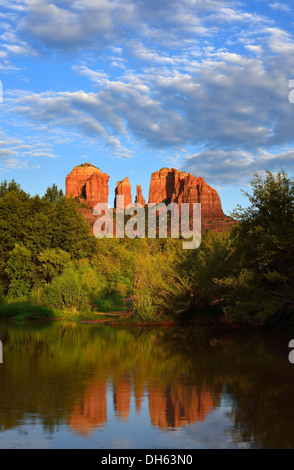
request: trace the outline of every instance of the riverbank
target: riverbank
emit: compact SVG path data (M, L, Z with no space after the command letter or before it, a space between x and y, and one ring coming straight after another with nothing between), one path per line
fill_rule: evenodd
M125 299L124 306L124 310L106 311L108 312L88 311L80 312L72 310L57 311L41 305L35 305L28 302L18 303L9 303L0 305L0 322L23 323L37 324L41 322L63 322L98 325L101 324L116 327L132 327L139 328L162 327L164 328L185 326L193 330L202 329L211 329L223 331L256 331L260 330L265 331L273 331L277 329L283 331L294 332L294 326L291 322L285 323L279 325L275 324L259 325L245 324L241 322L232 322L223 315L220 309L214 306L204 309L196 308L178 315L176 317L172 315L163 315L153 314L142 319L131 310L129 299Z

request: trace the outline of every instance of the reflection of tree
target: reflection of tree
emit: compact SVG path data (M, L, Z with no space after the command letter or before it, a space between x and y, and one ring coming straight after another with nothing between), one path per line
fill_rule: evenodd
M231 414L234 421L232 436L235 442L250 442L252 446L266 448L294 448L294 403L293 399L294 381L294 368L288 361L287 338L283 338L279 341L273 341L269 340L257 343L249 341L243 346L244 352L243 358L239 355L238 373L227 387L228 391L234 399L234 406ZM233 354L233 346L230 353Z
M0 430L12 428L27 419L41 421L45 429L53 431L56 425L69 423L73 431L88 436L93 429L107 425L107 405L113 407L117 418L126 421L129 415L132 395L138 414L144 396L148 397L151 425L165 429L173 429L205 420L208 414L219 405L224 385L233 402L230 418L232 422L232 436L236 443L246 441L255 446L268 447L294 447L294 425L291 419L294 414L294 405L291 392L294 388L293 368L287 360L287 340L255 335L219 335L206 332L189 333L184 329L129 330L87 325L64 325L58 322L46 327L25 328L7 327L0 328L0 336L4 344L4 361L0 370L1 389ZM113 401L107 403L106 384L112 387Z

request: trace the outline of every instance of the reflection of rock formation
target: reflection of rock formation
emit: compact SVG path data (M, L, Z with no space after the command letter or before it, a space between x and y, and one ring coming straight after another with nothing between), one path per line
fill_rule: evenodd
M117 416L121 418L126 422L129 415L130 408L131 394L131 384L129 379L121 379L116 380L113 386L113 396L114 408Z
M150 419L152 425L164 429L180 427L200 421L204 421L206 417L215 407L219 406L220 399L220 395L213 394L211 391L204 389L200 390L195 386L190 386L179 383L161 386L154 383L149 386L148 393ZM93 429L105 425L107 420L106 381L92 381L85 394L84 398L80 404L76 406L70 420L70 424L75 431L85 435L90 434ZM117 418L126 422L129 416L132 390L134 395L136 412L140 412L142 402L144 395L145 385L134 378L119 378L114 381L113 386L113 405Z
M211 412L213 408L219 405L220 397L215 395L209 391L205 390L200 390L195 387L181 385L179 383L177 387L171 386L160 387L154 384L149 387L149 407L150 417L152 425L162 428L174 428L194 423L198 421L204 421L207 415Z
M87 390L81 403L75 407L74 411L71 417L70 423L73 429L78 432L85 435L90 434L94 427L100 427L106 424L107 420L107 412L106 389L106 384L105 380L98 381L93 381Z
M135 404L137 413L140 412L143 398L145 393L145 388L143 383L136 382L134 385Z

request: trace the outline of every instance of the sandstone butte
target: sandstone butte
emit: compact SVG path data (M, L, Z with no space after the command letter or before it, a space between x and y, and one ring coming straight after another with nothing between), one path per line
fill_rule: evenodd
M137 185L137 189L135 203L138 203L144 206L146 205L145 199L144 198L142 194L142 190L141 185Z
M98 168L89 163L86 163L75 167L67 176L65 184L66 188L66 197L71 197L69 196L81 198L83 203L90 208L92 208L98 203L108 203L109 188L108 187L109 175L105 174Z
M182 203L190 203L192 209L192 203L201 203L202 229L204 231L211 229L214 231L222 231L236 221L225 215L222 209L220 198L216 190L207 184L202 177L195 177L193 174L181 171L174 168L163 168L153 173L152 172L149 193L149 203L160 203L160 202L181 204ZM109 175L105 174L98 168L89 163L85 163L74 168L66 178L66 196L71 197L78 198L83 204L81 211L92 227L96 219L92 210L96 204L101 202L108 203L109 188L108 187ZM115 195L124 195L124 208L132 202L131 193L131 186L128 177L116 183ZM146 205L142 193L141 186L137 184L136 202Z
M116 186L115 191L114 208L116 208L116 196L124 196L124 209L125 209L127 205L132 203L131 188L131 186L128 177L127 177L122 180L123 181L118 181Z

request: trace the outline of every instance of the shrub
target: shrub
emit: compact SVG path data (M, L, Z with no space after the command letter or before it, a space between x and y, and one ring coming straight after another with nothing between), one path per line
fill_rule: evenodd
M51 309L38 305L34 305L27 302L21 303L12 303L4 304L0 305L0 318L19 320L24 320L24 319L28 320L35 319L48 319L53 316L53 312Z
M141 323L150 323L154 321L156 317L152 303L152 299L149 294L145 293L146 294L138 294L133 301L132 306L132 313L131 318Z
M49 306L58 309L68 309L73 311L82 310L89 307L89 296L87 291L82 284L78 271L71 267L65 269L61 275L54 278L51 284L45 288L44 292L45 294L45 303Z
M96 299L94 303L98 310L98 311L103 312L108 312L121 310L125 309L125 306L122 297L117 293L112 293L112 294Z

